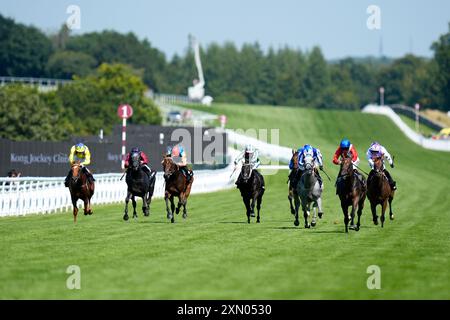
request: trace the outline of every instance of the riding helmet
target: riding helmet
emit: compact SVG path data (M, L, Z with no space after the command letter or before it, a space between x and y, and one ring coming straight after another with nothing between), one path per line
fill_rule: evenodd
M82 143L78 143L75 147L75 152L80 153L84 153L86 149L86 146Z
M142 151L138 148L138 147L134 147L131 149L131 153L138 153Z
M349 140L345 138L340 142L340 147L343 149L349 149L351 144Z

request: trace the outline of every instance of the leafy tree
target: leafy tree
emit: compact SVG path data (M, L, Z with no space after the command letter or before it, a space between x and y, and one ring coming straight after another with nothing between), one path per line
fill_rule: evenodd
M15 140L35 140L42 141L63 139L67 137L66 129L60 121L60 117L61 113L49 107L48 102L48 98L42 98L36 88L18 85L9 85L0 88L0 126L3 130L0 130L0 137Z
M437 97L435 103L435 107L446 110L450 110L450 22L449 24L449 31L445 34L441 35L437 41L433 43L432 48L434 52L434 59L435 65L431 66L432 69L431 74L435 77L434 79L435 83L432 89L432 93Z
M45 75L45 67L48 59L52 51L51 41L40 31L33 27L28 27L24 25L15 23L12 19L6 18L0 15L0 74L8 76L17 76L40 77Z
M94 70L97 63L95 59L89 55L81 52L65 51L58 51L51 56L48 61L47 66L48 73L50 76L55 78L70 79L75 75L81 76L85 76L89 74Z

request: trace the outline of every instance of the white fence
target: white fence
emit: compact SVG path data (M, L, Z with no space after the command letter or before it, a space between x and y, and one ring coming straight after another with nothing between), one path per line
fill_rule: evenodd
M56 178L22 177L24 178L0 178L0 217L24 215L35 213L49 213L65 211L71 209L71 203L70 192L64 185L64 177ZM95 192L91 202L94 204L106 204L123 202L126 196L127 187L125 181L120 179L122 175L117 173L110 174L100 174L94 175L96 181ZM229 166L223 169L213 170L201 170L195 172L191 194L210 192L226 189L232 187L234 182L230 175L233 170L233 166ZM161 172L156 175L154 198L160 198L164 196L164 180ZM78 206L83 202L79 201Z
M372 105L368 105L363 108L362 112L375 114L379 114L387 116L391 119L408 138L417 144L425 148L433 150L446 151L450 151L450 140L435 140L424 137L416 132L412 129L389 107L385 106Z

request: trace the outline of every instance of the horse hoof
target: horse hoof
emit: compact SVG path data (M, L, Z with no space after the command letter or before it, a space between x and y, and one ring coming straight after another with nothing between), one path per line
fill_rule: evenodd
M255 217L255 213L253 212L251 212L250 215L250 217Z
M173 219L173 215L169 214L167 215L167 219Z
M173 217L171 220L171 223L174 223L175 221Z
M294 225L297 226L299 226L299 221L294 221Z
M318 215L319 218L321 219L323 215L323 212L319 212Z
M91 211L90 210L89 215L92 215L93 213L93 211Z
M311 222L311 226L314 227L316 226L316 222Z
M394 215L392 215L391 217L390 215L390 220L394 220Z
M308 223L306 226L305 224L305 229L309 229L311 227Z
M128 215L126 215L122 218L126 221L129 219Z
M373 223L374 221L374 225L378 225L378 220L374 220Z
M88 214L88 212L84 212L84 215L87 216Z
M187 218L187 214L183 214L182 216L185 220Z
M350 225L349 228L351 230L356 230L357 227L354 225Z
M259 219L255 222L260 223L260 220Z
M360 229L360 227L358 225L355 229L355 231L359 231Z

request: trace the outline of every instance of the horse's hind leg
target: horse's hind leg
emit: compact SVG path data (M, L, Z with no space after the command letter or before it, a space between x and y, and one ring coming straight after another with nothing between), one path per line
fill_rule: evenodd
M309 211L309 204L307 205L303 205L303 200L302 202L302 208L304 217L305 227L306 228L310 228L311 226L309 222L308 223Z
M249 224L250 222L250 214L251 210L250 205L250 198L246 196L244 198L243 196L243 200L246 208L246 213L248 221Z
M350 220L348 214L348 206L346 204L342 203L341 202L341 207L343 211L344 216L345 232L348 233L348 224Z
M290 210L292 215L295 215L295 209L292 202L293 198L291 194L289 194L288 197L289 202L290 206Z
M389 202L389 208L390 220L394 220L394 215L392 209L392 205L393 197L391 197L393 196L389 197L388 204Z
M125 207L123 219L126 221L129 219L128 214L128 205L131 195L130 191L129 193L128 191L127 196L125 200Z
M319 219L321 219L323 215L322 200L320 196L317 200L317 204L318 214Z
M143 202L143 206L142 208L144 215L144 216L148 216L149 214L149 205L147 201L147 194L145 194L142 198Z

